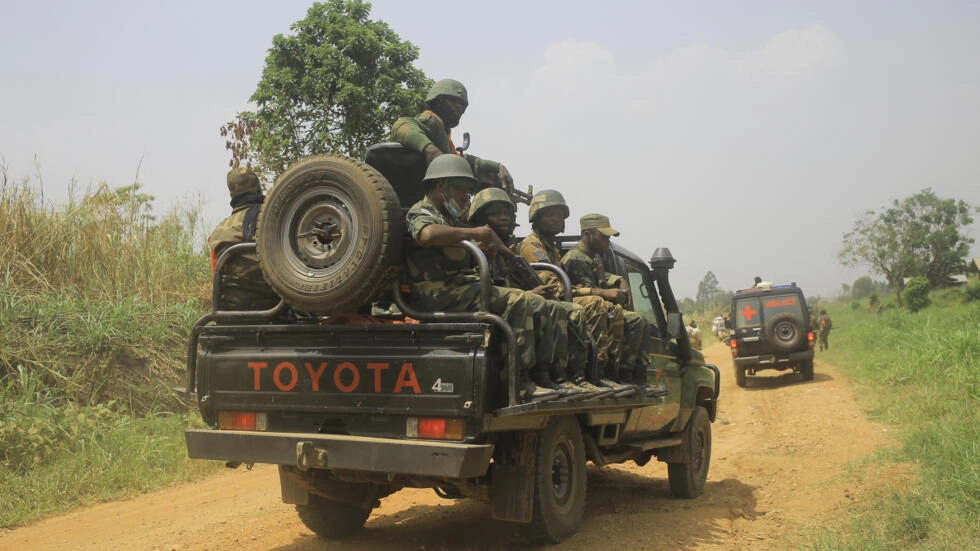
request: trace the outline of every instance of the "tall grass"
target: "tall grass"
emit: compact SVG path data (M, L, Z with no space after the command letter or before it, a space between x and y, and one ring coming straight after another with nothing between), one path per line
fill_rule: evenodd
M980 363L980 301L962 302L963 292L933 293L933 305L914 313L899 309L876 310L838 305L830 307L834 322L830 351L821 357L845 368L857 384L859 400L875 418L896 428L901 438L901 448L880 455L879 461L908 463L915 466L915 482L898 489L888 489L852 522L851 528L839 534L821 533L812 549L980 549L980 392L977 373Z
M0 528L18 524L89 501L135 492L193 474L203 467L186 459L182 430L195 421L190 408L170 388L183 380L185 348L190 325L209 307L209 262L202 246L194 246L200 218L198 209L175 209L158 218L152 212L153 198L143 193L139 184L113 189L104 184L82 192L72 189L64 205L45 202L41 185L27 180L11 182L0 165L0 503Z

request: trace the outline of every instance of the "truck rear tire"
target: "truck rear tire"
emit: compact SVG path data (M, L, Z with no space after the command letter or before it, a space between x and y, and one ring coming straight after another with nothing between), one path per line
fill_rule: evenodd
M671 491L676 497L685 498L694 498L701 494L704 488L709 468L711 451L711 428L708 414L705 408L701 406L695 406L687 427L683 433L684 443L687 449L685 461L681 463L668 463L668 478Z
M534 468L534 494L533 517L531 524L525 527L527 539L538 544L558 543L570 536L577 530L584 513L586 497L586 480L587 476L586 459L583 437L578 423L573 416L553 418L547 428L541 432L536 453Z
M734 368L735 373L736 385L743 388L746 386L746 367L736 366Z
M802 360L800 364L800 372L804 381L812 381L814 378L814 364L812 358L807 360Z
M391 285L400 254L403 222L398 198L388 181L369 165L354 159L338 155L317 155L294 164L281 175L265 200L258 221L256 233L257 254L266 281L290 306L305 311L323 314L355 313Z
M341 537L353 534L362 529L371 512L371 509L364 509L355 504L336 501L311 493L308 497L308 505L296 505L297 514L304 525L319 536L327 538Z

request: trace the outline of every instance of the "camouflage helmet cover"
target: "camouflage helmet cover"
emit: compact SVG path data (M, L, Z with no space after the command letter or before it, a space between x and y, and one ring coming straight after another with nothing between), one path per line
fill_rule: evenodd
M504 203L510 206L513 210L517 209L507 192L500 188L494 187L489 187L480 191L474 196L470 205L468 216L469 220L476 220L481 211L485 210L491 205L495 203Z
M554 206L559 206L563 207L563 214L564 218L568 218L570 214L568 206L560 192L553 190L544 190L535 194L532 198L529 207L529 222L533 223L537 214L543 209Z
M473 174L473 170L468 161L459 155L449 154L444 154L435 158L428 166L423 182L449 178L458 181L450 183L461 183L457 179L465 179L469 185L474 186L477 181Z
M468 106L468 98L467 91L464 85L458 81L453 79L444 79L435 83L430 89L425 99L427 105L440 96L449 96L461 101L464 106Z
M261 192L261 188L258 177L251 168L243 167L237 167L229 171L227 175L227 184L231 197L240 193L247 192Z

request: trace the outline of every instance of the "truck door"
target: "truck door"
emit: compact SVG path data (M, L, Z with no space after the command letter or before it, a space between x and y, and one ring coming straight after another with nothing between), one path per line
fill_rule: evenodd
M680 364L676 350L676 343L671 343L667 335L665 314L656 291L652 276L646 266L637 263L631 259L621 257L629 286L631 308L642 315L651 326L650 336L647 346L650 363L647 374L647 384L666 387L671 393L657 399L659 404L639 410L635 420L636 425L626 429L642 432L657 431L662 429L676 418L679 412L681 384Z

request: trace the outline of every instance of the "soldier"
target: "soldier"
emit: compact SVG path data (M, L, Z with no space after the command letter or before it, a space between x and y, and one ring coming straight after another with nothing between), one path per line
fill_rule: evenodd
M829 350L829 333L832 328L832 321L825 308L820 310L819 329L819 350L822 351Z
M700 350L702 349L702 333L695 320L693 318L688 325L686 330L691 344L695 349Z
M253 242L259 211L264 200L264 195L257 175L249 168L235 168L227 173L227 184L231 197L232 214L218 225L208 239L213 274L219 256L229 247L238 243ZM281 300L264 280L255 254L244 254L231 259L223 269L219 302L215 307L220 310L263 310L274 308Z
M584 397L606 398L612 395L612 389L596 387L586 380L585 369L588 360L587 331L582 307L574 303L547 299L547 304L557 310L553 318L559 329L550 372L551 380L539 385L562 391L578 391L584 393ZM469 213L469 223L474 226L488 224L505 243L510 242L515 224L516 207L506 192L497 188L487 188L477 193L472 202ZM541 282L527 263L513 252L507 250L506 254L498 254L492 263L495 284L524 289L547 298L555 297L555 284ZM523 262L523 266L516 265Z
M627 283L622 277L612 274L606 274L602 265L601 255L609 250L611 236L618 236L619 232L611 227L607 216L593 212L580 218L581 240L562 258L562 263L573 285L580 287L579 294L596 295L621 308L624 322L624 330L621 347L617 350L611 349L606 367L606 377L615 380L627 380L648 392L653 392L656 388L647 384L647 367L649 363L647 349L650 333L650 326L639 313L623 308L629 298ZM622 363L631 368L625 373L619 373Z
M562 254L555 238L565 230L565 220L570 214L569 209L562 195L556 190L545 190L535 194L530 201L529 220L532 225L532 231L517 247L517 252L529 262L545 262L558 266L562 266ZM620 350L623 333L623 321L622 308L596 295L589 295L587 289L579 287L572 287L573 301L582 307L584 319L588 330L595 340L597 363L601 366L608 365L610 358L610 350ZM561 281L557 275L549 271L539 271L539 275L545 282L553 285L557 290L557 296L564 296ZM611 385L620 397L631 394L631 389L603 376L605 383ZM603 384L602 379L596 383Z
M406 215L406 225L418 248L410 248L405 254L411 301L414 307L427 311L474 311L479 307L480 281L467 252L456 245L464 240L473 240L483 248L491 258L506 247L489 226L468 227L446 210L451 196L470 194L476 182L469 164L461 157L447 154L436 159L429 165L423 183L426 193L424 198L411 207ZM537 342L534 328L554 326L547 318L546 300L537 295L512 288L491 286L489 311L503 317L513 330L516 338L518 363L520 386L520 398L525 401L536 401L557 398L558 392L535 384L532 374L541 379L548 375L551 342Z
M428 164L441 154L455 154L456 150L451 138L451 129L457 126L468 105L468 96L466 88L458 80L444 79L435 83L430 89L425 99L428 109L414 117L402 117L396 120L392 128L392 139L408 149L422 153ZM501 187L509 193L513 192L513 179L507 169L503 164L467 154L463 156L471 166L473 173L481 184Z

